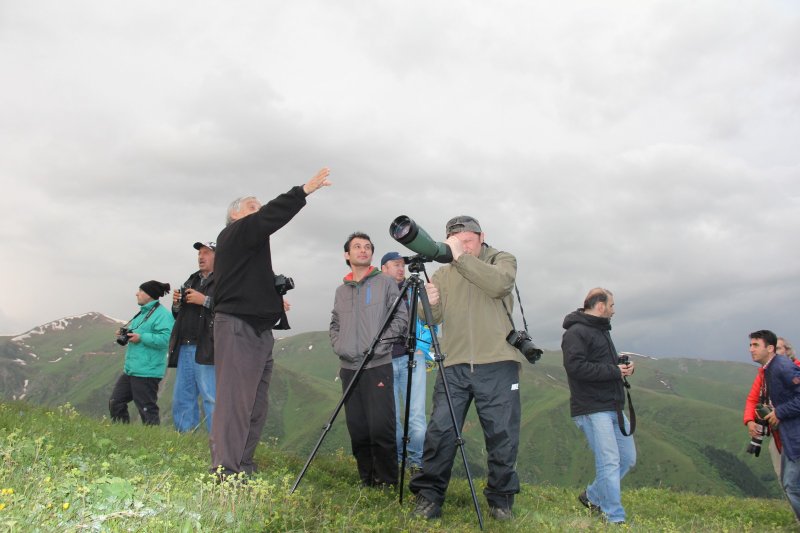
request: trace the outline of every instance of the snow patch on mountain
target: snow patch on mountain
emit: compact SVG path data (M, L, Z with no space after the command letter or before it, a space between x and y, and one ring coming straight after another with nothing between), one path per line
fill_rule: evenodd
M20 335L13 337L10 341L19 343L36 335L42 335L48 332L63 331L69 327L73 326L79 329L83 327L82 323L76 323L86 319L93 320L102 320L107 322L124 324L126 322L95 312L84 313L84 314L67 317L62 318L34 328ZM24 346L29 347L26 343Z

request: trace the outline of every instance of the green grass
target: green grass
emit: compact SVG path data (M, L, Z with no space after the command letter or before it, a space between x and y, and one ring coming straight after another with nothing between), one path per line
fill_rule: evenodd
M477 531L477 521L468 486L463 478L453 478L441 520L426 522L409 517L413 505L409 495L400 506L395 492L359 488L354 460L342 450L318 454L295 494L288 492L307 457L282 451L270 444L260 444L256 456L260 472L245 485L236 480L217 485L207 472L208 448L205 434L178 435L169 427L124 426L85 417L68 405L49 410L19 402L0 403L0 531L392 531ZM781 500L711 496L653 488L623 490L623 499L631 520L625 531L792 531L797 527L787 502ZM579 487L560 487L525 484L515 506L515 519L510 523L493 522L481 494L484 480L476 475L475 480L487 531L602 531L612 528L592 517L576 501Z

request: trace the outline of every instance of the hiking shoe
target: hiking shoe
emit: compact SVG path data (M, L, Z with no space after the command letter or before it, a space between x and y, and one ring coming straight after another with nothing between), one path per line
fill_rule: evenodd
M584 490L579 494L578 499L581 504L592 512L593 514L602 512L601 508L597 505L592 503L588 498L586 491Z
M442 513L442 509L440 505L428 500L420 495L417 498L417 503L413 513L415 516L424 518L428 520L441 517Z
M490 507L490 515L495 519L499 521L508 521L513 518L513 514L511 508Z

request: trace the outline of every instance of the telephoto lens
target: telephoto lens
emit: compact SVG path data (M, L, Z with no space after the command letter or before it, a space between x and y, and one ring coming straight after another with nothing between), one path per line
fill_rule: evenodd
M763 439L763 426L758 425L759 429L759 435L751 438L751 440L747 448L747 453L752 454L756 457L758 457L760 453L762 445Z

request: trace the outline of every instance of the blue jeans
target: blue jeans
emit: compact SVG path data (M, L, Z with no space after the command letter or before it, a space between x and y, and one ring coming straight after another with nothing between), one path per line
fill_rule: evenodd
M625 512L621 503L621 480L636 463L636 451L633 436L625 436L620 432L616 411L606 411L573 417L574 422L584 433L595 458L596 478L586 489L587 496L590 502L599 506L609 522L625 522ZM627 418L625 418L626 432L630 427Z
M418 353L413 357L416 365L413 369L409 411L409 441L407 447L407 462L408 466L422 467L422 455L426 430L426 417L425 413L426 393L426 377L425 354ZM404 430L403 417L405 413L405 399L407 391L408 371L408 355L392 358L393 369L396 422L396 434L398 463L402 463L403 439Z
M195 362L196 345L189 345L185 344L180 346L177 366L172 408L173 420L176 430L182 433L194 430L200 423L200 412L198 404L198 394L202 399L207 429L210 434L215 401L216 388L215 365L202 365Z
M797 519L800 520L800 458L795 461L790 460L785 452L781 455L781 483L785 493L795 514Z

